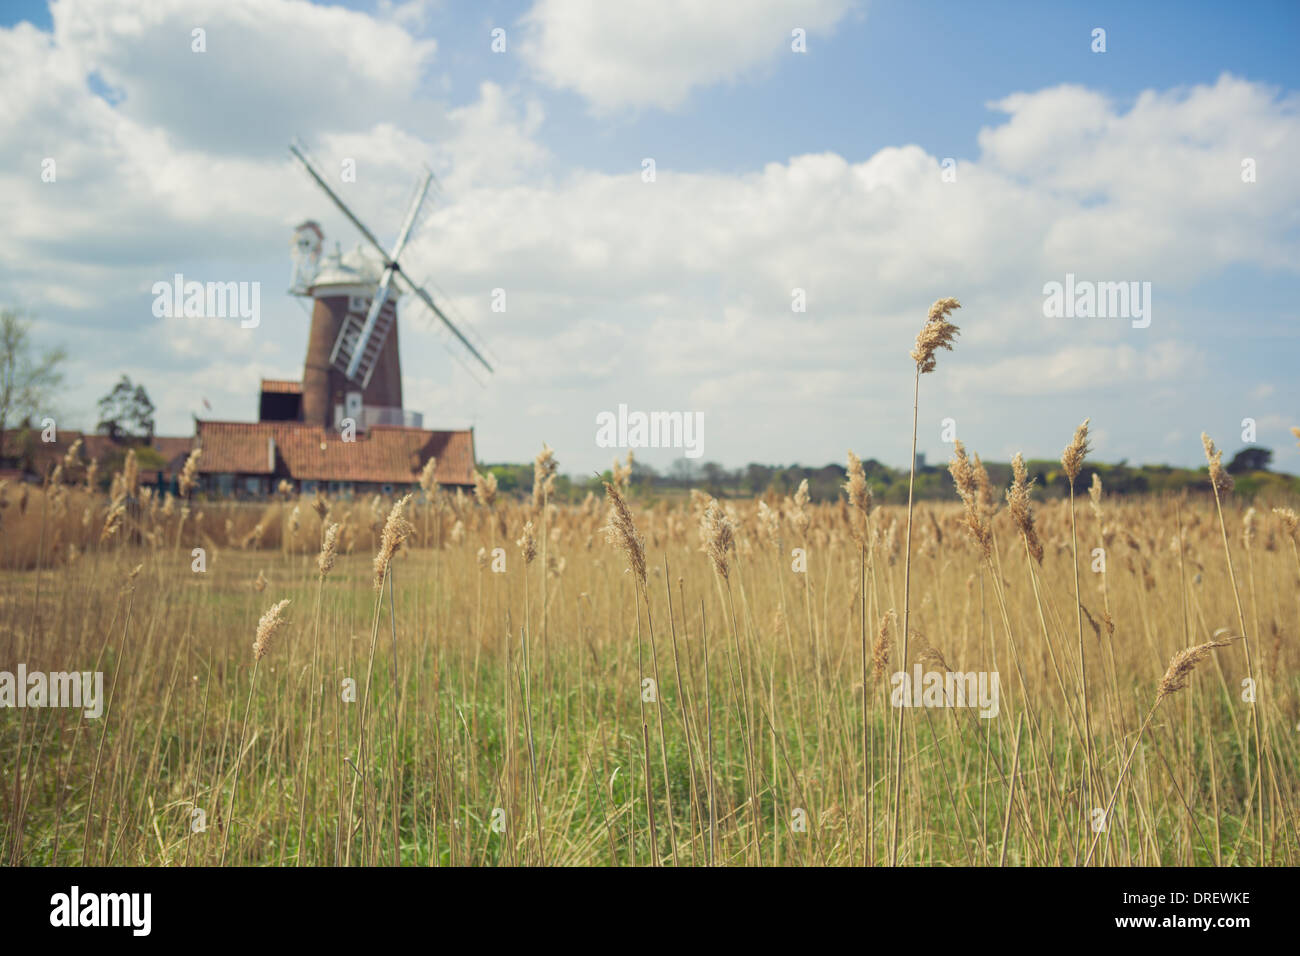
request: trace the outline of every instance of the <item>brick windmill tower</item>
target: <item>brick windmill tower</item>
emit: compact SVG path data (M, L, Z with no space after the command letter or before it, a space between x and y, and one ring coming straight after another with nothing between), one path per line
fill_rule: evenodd
M306 221L295 230L292 293L314 300L302 381L301 421L326 428L336 428L347 418L362 428L374 425L420 426L419 415L404 410L398 343L398 300L408 291L441 322L478 363L490 373L492 367L425 290L408 279L399 262L434 177L430 171L422 179L391 251L384 249L374 235L341 200L298 146L290 145L291 153L379 256L367 255L360 243L353 251L322 256L323 234L316 222Z

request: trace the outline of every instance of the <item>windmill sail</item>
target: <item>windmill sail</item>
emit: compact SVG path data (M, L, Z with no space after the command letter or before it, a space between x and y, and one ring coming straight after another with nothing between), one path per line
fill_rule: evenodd
M361 329L357 334L357 340L349 355L347 365L343 370L349 379L368 385L378 358L395 318L395 302L389 319L381 324L393 279L398 269L397 260L406 244L432 180L432 172L426 175L408 212ZM346 323L335 345L336 356L348 331Z
M427 174L403 226L402 232L391 255L333 191L303 152L294 144L289 149L313 179L361 234L381 254L384 271L366 317L358 330L350 323L345 323L334 345L331 365L346 360L346 365L340 368L351 380L368 382L395 318L384 326L382 317L394 282L420 299L446 327L469 353L489 372L493 371L492 366L438 306L424 288L416 285L404 275L397 258L404 247L433 177L431 173Z
M490 372L494 371L493 367L469 341L456 325L446 316L423 287L417 286L408 279L404 274L398 273L398 280L420 299L445 325L462 345Z

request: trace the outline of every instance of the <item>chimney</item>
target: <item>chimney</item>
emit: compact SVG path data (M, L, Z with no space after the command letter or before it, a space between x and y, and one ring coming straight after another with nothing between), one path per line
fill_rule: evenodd
M274 475L275 469L276 447L275 439L272 435L267 437L268 470Z

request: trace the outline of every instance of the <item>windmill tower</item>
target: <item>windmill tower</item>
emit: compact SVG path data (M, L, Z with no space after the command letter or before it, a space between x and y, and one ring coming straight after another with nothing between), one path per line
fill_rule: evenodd
M344 419L352 419L360 430L375 423L420 427L419 415L404 410L398 343L397 306L402 295L409 292L437 317L477 362L490 373L492 367L425 290L408 278L399 261L433 180L431 171L424 175L391 250L385 250L373 234L337 196L301 149L291 144L290 152L379 256L367 255L360 243L350 252L322 255L323 231L313 220L302 223L294 233L294 271L290 293L314 300L302 384L302 421L322 427L337 428Z

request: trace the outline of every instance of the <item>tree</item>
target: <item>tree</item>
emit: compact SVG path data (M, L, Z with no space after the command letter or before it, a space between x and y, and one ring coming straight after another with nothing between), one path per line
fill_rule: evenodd
M142 385L133 385L128 376L124 375L113 389L98 402L100 420L95 427L98 432L107 435L115 442L126 440L140 440L147 444L152 442L155 426L154 413L155 407Z
M159 451L147 445L138 446L133 449L118 445L109 449L99 458L97 476L97 486L104 491L111 489L113 476L123 469L128 452L134 451L139 471L156 471L161 472L167 468L168 461Z
M722 465L711 461L703 464L700 469L707 491L716 497L721 495L723 484L727 482L729 475L727 471Z
M631 482L638 487L647 487L653 484L659 476L657 469L650 465L634 459L632 463Z
M1273 453L1271 449L1259 447L1247 447L1237 452L1225 469L1232 475L1255 471L1266 471L1273 457Z
M670 476L673 481L683 485L689 485L694 479L697 471L694 463L691 458L681 457L674 460L670 468Z
M39 357L34 355L28 338L29 324L21 319L16 311L5 309L0 311L0 433L7 427L11 415L18 419L40 419L42 410L48 411L52 392L62 383L62 374L59 368L66 358L66 353L60 346L49 350Z
M742 490L757 495L767 490L771 483L774 469L760 463L749 463L744 470L742 481Z

